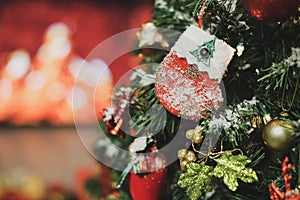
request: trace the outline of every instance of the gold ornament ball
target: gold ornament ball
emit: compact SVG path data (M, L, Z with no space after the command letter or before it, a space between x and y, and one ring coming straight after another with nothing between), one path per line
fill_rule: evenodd
M180 149L178 152L178 158L181 160L186 157L188 151L185 149Z
M185 157L186 158L188 162L192 162L196 161L197 158L196 157L194 152L192 151L188 151Z
M195 133L196 132L192 129L191 129L187 131L186 132L186 138L190 140L192 140Z
M293 144L293 137L292 137L295 130L293 126L290 124L282 120L278 119L273 119L275 120L272 120L263 128L262 135L263 140L266 145L278 151L287 151Z

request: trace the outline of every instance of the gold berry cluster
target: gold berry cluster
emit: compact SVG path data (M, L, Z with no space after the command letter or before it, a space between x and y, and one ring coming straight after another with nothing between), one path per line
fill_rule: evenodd
M180 161L180 164L181 170L185 170L187 164L191 162L195 162L197 158L196 157L195 153L193 151L185 149L180 149L178 152L178 157Z
M195 155L194 151L185 149L180 149L178 152L178 157L180 161L180 164L181 170L185 170L187 164L191 162L195 162L197 159L196 155ZM194 129L191 129L186 131L186 138L190 140L194 143L196 144L200 144L201 143L203 139L202 130L200 126L198 126Z
M186 138L190 140L192 140L192 142L196 144L200 144L201 143L203 139L202 128L199 126L198 125L195 129L191 129L187 131L186 132Z

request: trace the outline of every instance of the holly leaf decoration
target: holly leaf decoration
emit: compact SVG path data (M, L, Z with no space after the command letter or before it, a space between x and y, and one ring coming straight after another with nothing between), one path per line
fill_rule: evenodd
M240 154L236 155L232 155L232 151L226 151L224 152L223 152L221 157L214 159L214 160L217 164L217 165L213 170L212 174L217 177L219 178L223 178L224 183L227 185L230 190L235 191L236 191L239 184L238 183L238 179L242 180L242 181L247 183L251 183L255 181L259 181L255 171L251 168L247 168L246 165L251 162L251 160L247 158L247 156Z
M185 188L187 194L191 200L196 200L202 195L203 191L207 192L212 190L212 175L211 173L213 169L213 167L205 165L205 163L203 162L199 164L197 163L189 163L186 165L187 169L186 172L182 173L179 178L177 184L182 187Z

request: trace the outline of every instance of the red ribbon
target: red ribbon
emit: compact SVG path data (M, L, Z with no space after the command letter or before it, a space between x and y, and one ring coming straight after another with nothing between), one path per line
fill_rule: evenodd
M199 15L198 27L201 28L202 28L203 19L205 12L206 7L207 5L207 1L209 0L205 0L200 10Z

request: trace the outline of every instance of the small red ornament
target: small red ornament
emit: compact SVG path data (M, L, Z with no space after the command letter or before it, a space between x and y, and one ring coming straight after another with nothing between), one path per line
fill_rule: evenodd
M133 200L158 200L162 198L162 195L165 190L164 186L166 182L167 178L167 174L166 161L165 157L156 151L149 153L149 155L145 156L143 160L139 163L141 171L141 173L137 174L132 171L129 176L129 180L130 192ZM148 172L144 173L142 172L147 168Z
M281 21L286 19L296 12L299 5L299 1L297 0L243 0L243 4L246 9L251 15L259 20L261 20L267 22L272 22Z
M177 116L179 116L193 120L199 120L200 118L208 115L210 109L218 109L223 101L222 93L217 80L210 78L207 72L200 72L197 67L189 64L185 58L179 58L174 51L165 58L157 72L155 90L157 96L160 102L168 111Z

